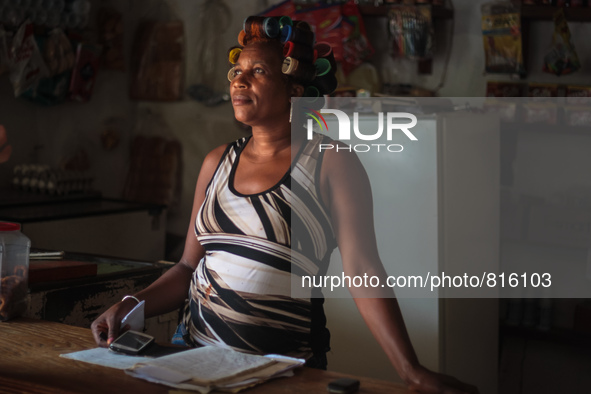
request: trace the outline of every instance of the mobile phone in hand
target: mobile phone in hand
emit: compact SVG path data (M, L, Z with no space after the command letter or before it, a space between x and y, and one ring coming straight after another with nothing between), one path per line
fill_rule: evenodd
M109 349L116 352L131 355L138 355L145 351L154 341L154 337L147 334L131 330L128 330L121 335L109 345Z

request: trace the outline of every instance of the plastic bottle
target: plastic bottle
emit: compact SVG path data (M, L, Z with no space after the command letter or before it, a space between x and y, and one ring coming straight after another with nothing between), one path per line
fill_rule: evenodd
M5 321L17 316L23 315L28 306L28 285L29 259L30 239L20 232L20 225L16 223L4 222L0 222L0 321Z

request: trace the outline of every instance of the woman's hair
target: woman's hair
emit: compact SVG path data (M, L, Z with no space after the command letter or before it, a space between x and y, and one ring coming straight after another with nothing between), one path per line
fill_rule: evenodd
M257 42L276 43L283 56L282 72L293 82L300 84L304 87L304 96L311 98L320 97L331 93L337 88L336 71L336 65L331 46L327 43L322 42L316 43L314 34L307 22L292 20L289 16L275 17L251 16L245 19L243 27L238 36L239 45L229 49L228 58L231 64L236 63L244 46ZM228 80L232 80L234 75L232 68L228 74Z

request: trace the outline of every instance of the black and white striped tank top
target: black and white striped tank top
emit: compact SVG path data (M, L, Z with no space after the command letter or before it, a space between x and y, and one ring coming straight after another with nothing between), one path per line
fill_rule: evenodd
M336 244L328 213L321 202L318 183L322 155L319 151L319 145L325 137L316 133L313 139L305 142L292 163L290 171L271 189L254 195L242 195L232 187L239 156L251 137L238 140L228 146L207 189L204 202L196 218L195 227L196 236L206 251L193 276L184 321L192 341L197 344L222 346L245 352L261 354L273 353L306 358L329 350L329 337L322 305L323 298L302 297L294 298L291 291L292 281L297 284L301 275L325 275L331 252Z

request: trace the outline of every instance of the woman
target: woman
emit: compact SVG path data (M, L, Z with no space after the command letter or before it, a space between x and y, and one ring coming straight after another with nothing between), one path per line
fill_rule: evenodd
M317 80L309 67L315 56L308 25L281 18L282 26L277 26L278 19L266 20L250 17L239 37L241 47L230 52L230 59L235 65L229 73L231 97L236 119L252 127L252 136L214 149L205 159L197 182L191 219L182 260L150 286L134 296L146 301L145 314L150 317L180 308L189 293L189 299L181 326L184 340L190 345L221 345L252 353L279 353L306 358L308 366L326 368L325 354L329 347L321 298L300 299L290 297L290 279L302 266L305 272L325 273L328 257L338 243L346 275L385 275L377 251L373 226L372 199L367 175L355 155L326 151L323 158L317 148L324 138L319 135L308 141L304 131L291 136L291 97L301 97L308 86L315 86L324 94L332 86ZM410 342L396 298L355 298L363 318L401 376L411 388L424 393L473 393L477 390L452 378L429 371L420 365ZM118 335L121 319L135 306L136 300L127 298L103 313L92 325L93 334L99 346L105 346ZM288 42L297 43L299 59L285 60L284 52ZM291 233L294 220L302 228L314 229L307 232ZM100 334L106 332L108 340L103 340Z

